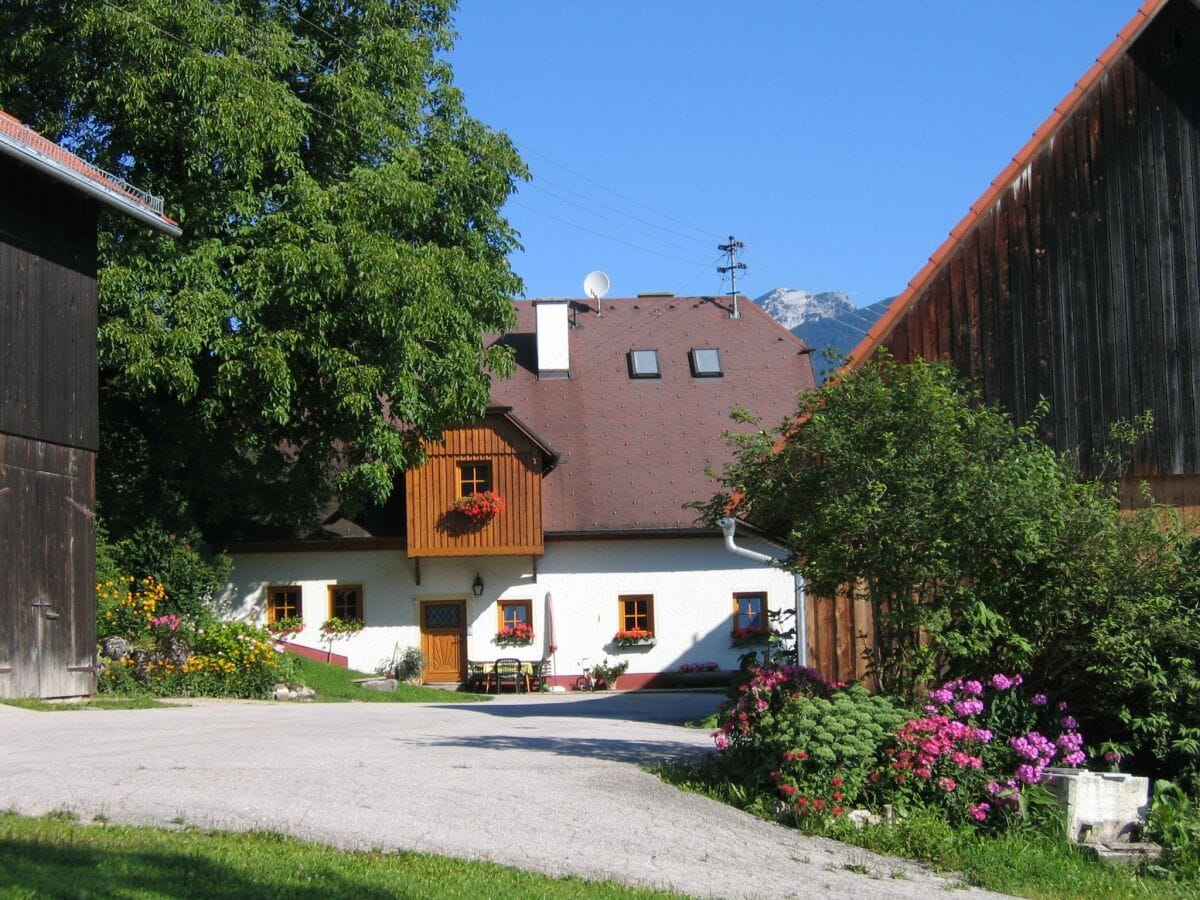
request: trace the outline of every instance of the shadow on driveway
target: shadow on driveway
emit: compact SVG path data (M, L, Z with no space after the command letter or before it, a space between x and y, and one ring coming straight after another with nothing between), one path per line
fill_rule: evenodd
M625 739L559 737L555 736L523 736L495 734L456 738L447 737L421 741L422 746L479 750L538 752L587 759L598 759L638 765L698 756L708 752L705 748L682 742L666 741L645 741ZM405 739L395 738L401 742Z
M475 713L506 718L540 717L595 718L673 725L680 725L701 720L717 710L725 698L723 693L675 692L620 692L615 694L577 695L554 695L538 694L497 697L495 702L476 704L449 704L435 707L465 713Z

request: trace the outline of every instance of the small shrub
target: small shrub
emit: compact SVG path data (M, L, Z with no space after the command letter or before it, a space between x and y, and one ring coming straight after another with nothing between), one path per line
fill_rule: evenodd
M1156 782L1147 822L1146 837L1162 846L1164 850L1162 865L1172 869L1177 876L1194 879L1200 877L1200 808L1178 785L1166 780Z
M795 666L779 666L756 669L752 677L738 688L738 699L723 712L714 738L729 776L754 791L766 791L778 797L799 815L838 816L858 798L884 744L909 714L884 697L871 695L859 685L833 687L813 670Z
M418 681L422 675L424 663L424 656L420 648L415 646L409 646L389 663L388 671L397 681L406 682Z
M781 752L776 767L767 773L780 797L800 816L838 816L858 802L875 767L880 750L907 715L883 696L871 696L862 686L856 684L833 692L829 698L796 696L786 702L780 714L764 725L790 746Z

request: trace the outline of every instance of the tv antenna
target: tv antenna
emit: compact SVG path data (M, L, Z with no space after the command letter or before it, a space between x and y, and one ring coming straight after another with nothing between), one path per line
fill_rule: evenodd
M586 295L596 301L596 313L600 316L600 300L607 295L611 285L609 276L601 270L596 270L589 273L584 279L583 288Z
M745 263L736 261L737 252L745 247L743 242L737 240L731 234L727 243L718 244L718 249L727 255L727 265L717 266L717 270L721 275L729 274L731 281L731 304L730 318L736 319L740 318L737 302L736 280L738 271L744 271L748 268Z

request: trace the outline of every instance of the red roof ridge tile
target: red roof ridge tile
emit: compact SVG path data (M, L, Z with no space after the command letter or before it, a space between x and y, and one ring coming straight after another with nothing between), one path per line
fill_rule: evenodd
M83 188L81 181L91 186L89 193L111 206L115 206L162 230L175 235L180 233L179 224L162 212L162 199L147 192L139 190L118 177L90 163L43 136L8 112L0 109L0 149L8 148L14 155L38 166L60 180Z
M1021 175L1034 156L1106 71L1128 48L1144 29L1171 0L1145 0L1134 15L1042 123L977 200L970 205L968 213L953 227L945 239L848 356L842 368L853 368L865 361L886 337L915 300L918 294L942 263L974 227L980 217Z

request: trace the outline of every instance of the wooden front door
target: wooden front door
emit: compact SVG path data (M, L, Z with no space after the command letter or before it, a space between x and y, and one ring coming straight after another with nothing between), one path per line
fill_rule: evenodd
M465 600L448 601L428 601L421 604L421 647L424 657L423 682L428 683L440 683L461 682L465 679L466 637Z

